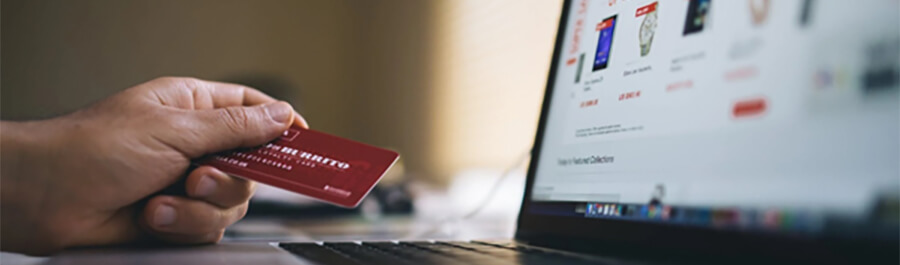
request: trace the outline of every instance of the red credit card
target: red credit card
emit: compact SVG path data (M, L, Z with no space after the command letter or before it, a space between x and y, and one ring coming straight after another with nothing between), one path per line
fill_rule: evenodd
M198 165L210 165L228 174L256 181L305 195L337 205L350 208L356 207L398 158L399 154L393 151L294 126L277 139L260 147L230 151L206 157L199 161Z

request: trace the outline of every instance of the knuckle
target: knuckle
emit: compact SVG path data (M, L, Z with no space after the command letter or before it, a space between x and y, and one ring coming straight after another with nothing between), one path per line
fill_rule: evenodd
M254 88L241 84L234 84L234 85L240 93L241 94L245 93L246 91L255 90Z
M199 87L203 87L206 83L202 80L197 78L191 77L164 76L162 77L158 77L151 82L158 82L165 85L173 87L178 87L194 89Z
M208 84L202 80L196 78L190 77L180 77L182 78L178 78L178 82L184 87L191 89L192 91L204 87Z
M249 124L250 116L244 108L234 107L229 107L222 110L225 113L222 115L227 128L236 133L240 133L247 129Z

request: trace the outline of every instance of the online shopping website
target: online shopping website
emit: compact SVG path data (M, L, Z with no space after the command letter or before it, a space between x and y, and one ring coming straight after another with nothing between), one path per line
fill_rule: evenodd
M853 217L869 214L879 198L897 196L900 176L900 98L898 76L900 65L900 32L897 1L715 1L711 0L663 1L609 0L598 1L576 0L571 4L555 78L531 199L541 202L583 202L578 214L612 213L622 215L629 205L795 210L813 215L826 213ZM646 216L650 210L636 206L632 211Z

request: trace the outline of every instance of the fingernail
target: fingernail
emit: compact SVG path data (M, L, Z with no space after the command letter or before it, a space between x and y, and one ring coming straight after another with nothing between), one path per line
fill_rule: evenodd
M160 205L155 212L153 221L156 226L167 226L175 223L176 213L174 208L168 205Z
M291 108L289 104L282 102L278 102L274 103L270 103L265 106L267 114L275 121L281 123L289 123L293 113L293 109Z
M215 180L210 176L203 176L198 183L196 190L196 195L200 197L205 197L210 195L216 190L217 184Z

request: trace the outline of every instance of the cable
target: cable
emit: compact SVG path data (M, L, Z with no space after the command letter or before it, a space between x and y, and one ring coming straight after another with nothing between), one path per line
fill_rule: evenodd
M420 239L436 232L447 223L467 220L477 215L492 201L504 180L506 180L512 173L514 171L522 166L531 157L531 151L530 149L525 152L509 167L504 170L489 190L487 195L473 208L464 214L459 216L451 216L437 222L430 228L421 233L411 233L405 236L404 239Z
M466 214L457 219L462 220L467 220L481 212L489 203L496 196L497 192L501 186L502 182L506 179L511 175L513 171L520 167L527 161L531 154L530 149L521 155L520 156L513 165L504 170L504 171L500 176L495 182L484 199L482 199L482 202Z

